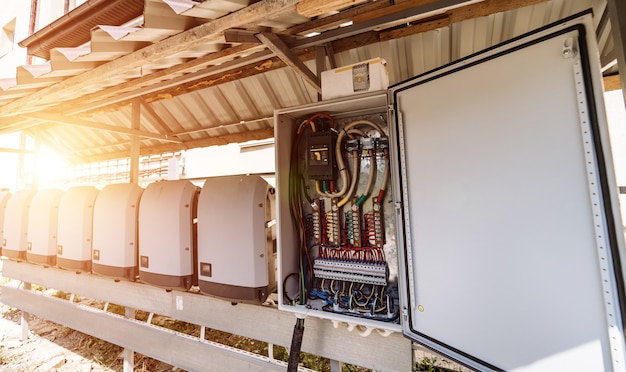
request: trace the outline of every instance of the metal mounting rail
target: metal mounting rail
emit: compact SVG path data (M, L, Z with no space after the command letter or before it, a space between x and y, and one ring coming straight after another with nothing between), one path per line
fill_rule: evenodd
M285 347L290 345L294 314L280 311L271 306L240 304L234 305L230 302L196 293L173 291L138 283L120 281L89 274L80 274L55 268L46 268L28 263L4 260L1 275L21 282L35 284L98 300L117 304L125 307L162 315L197 325L227 332ZM285 365L273 359L175 332L142 322L46 295L23 288L14 280L3 286L0 300L7 305L91 335L112 343L187 370L201 370L222 371L243 370L258 371L285 370ZM412 362L412 343L399 333L384 333L372 332L364 338L350 326L336 327L331 321L307 317L307 325L301 351L327 358L380 371L410 371Z

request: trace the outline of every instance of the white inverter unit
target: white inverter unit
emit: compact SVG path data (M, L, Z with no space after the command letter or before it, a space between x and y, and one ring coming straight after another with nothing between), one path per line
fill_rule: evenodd
M59 207L58 233L57 244L57 266L64 269L87 272L91 272L92 262L92 248L93 214L95 201L98 194L98 189L92 186L78 186L68 189L61 199Z
M28 262L50 266L56 265L57 240L58 230L58 216L59 204L64 192L58 189L41 189L33 197L29 211L27 257Z
M250 302L264 302L269 294L276 289L276 268L275 239L273 211L274 189L259 175L244 175L210 178L205 181L198 201L198 255L199 273L198 284L201 292L235 301Z
M137 247L137 225L138 207L143 189L135 184L124 183L107 185L99 193L95 201L93 221L92 273L134 281L138 274Z
M188 289L197 283L195 248L196 244L195 220L198 193L199 189L188 180L176 180L155 182L147 186L142 196L139 211L139 277L142 282L168 288Z
M4 240L4 224L6 208L8 202L11 197L12 194L7 190L1 190L0 193L0 243L1 245Z
M30 190L21 190L14 193L9 200L6 205L5 211L2 255L9 258L19 260L26 260L27 245L28 239L28 221L30 205L34 192Z

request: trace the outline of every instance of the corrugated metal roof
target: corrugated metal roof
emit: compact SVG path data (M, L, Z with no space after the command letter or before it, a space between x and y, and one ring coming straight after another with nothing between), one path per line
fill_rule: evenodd
M317 101L317 90L260 44L251 44L244 39L227 42L223 32L233 27L253 35L270 27L274 33L286 35L304 35L314 30L322 34L313 38L282 38L312 71L316 71L315 48L308 45L309 39L333 52L338 67L377 57L386 59L391 83L396 83L521 34L589 8L594 12L602 55L608 62L612 54L612 38L606 28L600 26L606 3L602 0L519 0L519 4L535 4L518 8L515 1L509 3L487 0L477 5L451 1L441 1L422 9L378 0L313 19L295 13L296 0L250 2L242 0L145 0L142 26L101 25L91 30L91 41L88 47L65 46L51 49L49 61L42 65L17 67L15 79L0 80L0 133L22 129L32 132L42 131L41 140L76 158L77 162L126 157L130 152L131 134L109 128L131 129L132 102L141 104L141 130L147 134L168 135L162 139L146 136L141 138L142 154L176 151L181 149L267 138L273 135L273 110ZM41 117L45 114L66 115L68 124L50 124ZM440 14L433 11L438 3L465 6ZM72 117L100 124L99 130L72 122ZM354 19L366 19L351 26L339 28L339 24ZM472 12L481 14L487 6L495 11L478 17L466 16ZM397 18L384 18L384 13L402 6L404 10L389 13ZM425 21L416 16L421 11L430 11ZM330 66L330 58L325 57L326 67Z
M142 15L144 6L144 0L92 0L84 3L84 5L74 9L55 21L38 31L21 42L20 46L28 48L28 54L46 59L50 58L50 50L56 47L64 47L79 46L89 41L89 30L98 25L119 25L124 24Z

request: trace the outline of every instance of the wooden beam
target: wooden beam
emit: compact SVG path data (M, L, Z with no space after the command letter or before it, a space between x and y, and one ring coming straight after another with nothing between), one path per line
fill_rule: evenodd
M295 25L279 33L282 35L304 35L313 32L322 32L329 29L335 28L344 23L353 21L354 17L360 14L368 13L392 5L391 0L379 0L367 3L347 9L338 13L315 19L305 23Z
M379 18L393 14L396 14L407 10L413 8L430 4L435 2L439 0L412 0L410 1L406 1L399 3L396 0L393 5L377 10L372 11L364 14L357 15L352 19L355 24L361 23Z
M30 150L15 148L8 148L0 147L0 153L5 153L24 154L32 154L36 153L32 150Z
M21 131L34 127L41 125L42 123L38 121L28 119L30 120L23 120L16 123L14 121L10 124L4 124L4 119L0 126L0 135L10 133ZM13 117L12 120L13 121L17 118Z
M218 146L233 143L239 143L254 140L260 140L274 137L274 130L271 128L266 129L230 134L218 137L212 137L196 140L186 141L181 144L164 144L147 147L140 148L140 156L155 155L182 150L181 148L189 149L212 146ZM82 160L86 163L104 161L104 160L128 158L128 151L119 151L105 154L95 155L86 155L82 156ZM110 145L114 146L115 144Z
M621 78L619 74L615 74L617 75L612 75L603 77L604 85L604 91L606 92L621 89L622 87L621 82Z
M381 41L386 41L408 36L448 26L451 24L449 15L444 14L437 16L417 21L405 26L388 30L380 31L380 37Z
M155 111L150 104L148 104L143 98L139 97L137 98L141 105L143 110L144 110L153 117L154 121L153 120L154 125L158 127L159 134L164 134L170 137L174 137L171 135L173 134L171 130L165 122Z
M74 101L70 104L63 104L54 110L73 114L90 111L103 106L108 106L140 96L144 96L156 91L165 91L176 92L176 88L172 88L191 81L197 80L202 77L218 75L237 66L241 66L254 63L268 58L271 54L261 43L260 45L232 47L217 53L230 60L221 64L219 59L214 59L210 66L202 69L195 67L195 71L184 73L192 68L181 68L177 66L151 74L143 78L138 78L101 91ZM171 98L174 94L164 93L163 98ZM236 58L234 57L248 53L252 53L244 57Z
M303 0L296 5L297 14L310 18L336 11L368 1L369 0Z
M82 119L52 114L36 113L30 113L28 114L24 114L20 116L26 119L32 119L44 122L49 122L82 127L130 135L135 135L140 137L170 142L181 143L180 139L172 138L166 135L144 131L132 129L124 127L110 125L102 123L94 122Z
M290 49L275 33L264 32L257 34L258 39L265 45L279 58L287 65L291 68L313 87L315 88L318 93L321 93L321 85L320 80Z

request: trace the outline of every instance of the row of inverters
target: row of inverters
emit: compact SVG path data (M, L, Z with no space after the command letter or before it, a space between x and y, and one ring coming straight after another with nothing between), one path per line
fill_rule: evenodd
M201 292L236 301L261 302L276 288L275 235L273 224L273 189L261 176L249 175L209 178L200 189L188 180L161 181L150 184L144 189L134 184L124 183L107 185L101 191L92 186L77 186L64 191L58 189L22 190L16 192L0 191L0 238L2 242L2 255L10 259L75 271L92 273L117 279L136 280L161 287L187 290L197 284Z

